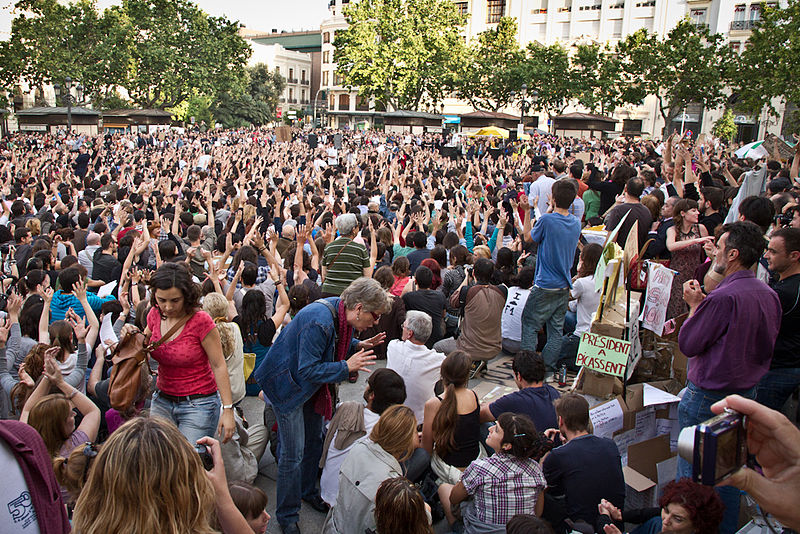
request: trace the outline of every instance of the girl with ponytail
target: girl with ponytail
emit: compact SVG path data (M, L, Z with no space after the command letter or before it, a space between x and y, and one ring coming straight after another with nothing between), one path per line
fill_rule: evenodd
M472 361L468 354L463 351L456 350L448 355L441 367L441 382L445 392L440 396L435 396L425 403L422 437L422 445L432 456L432 466L440 484L445 482L453 484L459 480L462 471L483 452L480 443L480 423L479 418L480 406L476 394L467 387Z

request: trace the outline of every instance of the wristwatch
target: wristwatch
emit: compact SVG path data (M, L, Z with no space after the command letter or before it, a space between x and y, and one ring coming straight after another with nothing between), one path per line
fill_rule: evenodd
M228 409L233 409L233 404L229 404L227 405L222 405L222 408L223 410Z

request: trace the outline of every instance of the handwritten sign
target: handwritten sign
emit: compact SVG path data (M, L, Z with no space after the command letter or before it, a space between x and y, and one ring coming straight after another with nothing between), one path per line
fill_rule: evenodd
M623 410L618 399L613 400L596 406L590 409L589 413L593 428L593 434L600 437L611 438L613 433L623 428Z
M675 272L655 262L648 263L648 279L645 303L641 318L644 327L661 336L663 333L665 320L671 292L674 273Z
M583 366L595 371L620 377L624 374L631 348L631 342L596 334L584 333L581 338L576 361L576 365Z

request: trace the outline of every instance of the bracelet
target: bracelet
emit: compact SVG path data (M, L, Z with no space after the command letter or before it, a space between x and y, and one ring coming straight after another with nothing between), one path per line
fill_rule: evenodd
M234 405L233 404L230 404L226 405L222 405L222 408L223 410L228 409L233 409Z
M77 393L78 395L78 390L75 388L74 387L72 393L68 396L67 397L66 396L67 400L71 400Z

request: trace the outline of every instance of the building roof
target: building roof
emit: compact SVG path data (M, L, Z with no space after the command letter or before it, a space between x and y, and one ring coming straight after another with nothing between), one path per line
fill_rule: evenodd
M494 112L483 110L478 110L473 112L459 115L463 118L488 119L498 119L519 121L520 117L499 112Z
M159 109L119 109L115 110L102 111L103 116L118 117L172 117L171 113L167 111Z
M321 51L322 38L320 30L310 31L287 32L263 34L254 36L247 36L246 38L256 43L264 45L281 44L285 49L289 50L308 53Z
M576 112L550 117L553 119L581 120L590 121L604 121L614 123L620 122L618 120L608 117L601 115L592 114Z
M34 107L15 112L17 116L42 116L67 114L67 107ZM100 116L100 112L90 109L78 106L71 107L71 115Z
M396 118L416 118L436 120L440 120L444 117L440 114L407 110L395 110L397 111L388 112L384 114L385 117Z

